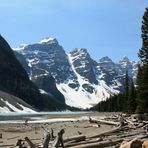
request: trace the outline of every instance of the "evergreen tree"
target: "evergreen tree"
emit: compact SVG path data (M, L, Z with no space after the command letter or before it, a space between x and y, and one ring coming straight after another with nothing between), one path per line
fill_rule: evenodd
M125 111L126 113L127 109L127 104L129 93L129 82L128 71L126 71L125 78L125 91L124 95L125 93L124 97L124 101L123 104L124 102L123 107L123 111Z
M128 100L127 105L127 109L129 113L134 113L136 108L136 96L135 87L132 79L131 82L131 86L130 86Z
M118 111L123 111L124 99L124 95L123 94L119 94L117 99L118 99L119 104L119 108Z
M140 63L141 61L139 68L138 67L137 84L138 95L137 100L137 107L136 112L139 113L144 113L144 112L148 113L148 9L147 7L143 17L142 25L141 29L142 33L141 38L142 36L142 47L139 51L139 53L138 55L140 59Z
M143 66L148 64L148 9L147 7L143 17L142 25L141 29L142 33L141 38L142 36L142 47L139 51L139 54L138 55L143 65Z
M142 110L143 106L142 103L143 105L142 101L141 97L142 99L141 93L143 89L142 88L142 68L139 64L138 66L138 70L137 79L137 101L136 99L137 104L136 113L140 113L144 111L142 111L143 109Z

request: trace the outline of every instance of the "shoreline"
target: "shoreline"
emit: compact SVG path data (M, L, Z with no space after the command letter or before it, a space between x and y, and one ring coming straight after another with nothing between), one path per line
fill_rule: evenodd
M93 117L91 116L97 117L103 115L101 112L101 114L97 113L91 113L93 112L84 114L79 114L53 115L55 114L45 116L41 116L40 119L44 120L43 118L47 118L45 119L47 122L40 122L33 123L33 121L41 121L39 120L32 119L32 123L30 120L26 125L24 120L20 123L1 123L0 121L0 133L2 134L2 138L0 140L0 148L1 146L4 148L11 148L7 145L11 145L11 147L16 147L15 146L18 139L23 139L26 137L27 137L36 143L42 143L42 139L44 135L46 130L48 131L49 130L53 129L55 137L61 129L65 129L64 138L73 136L81 134L83 134L87 136L92 136L105 130L110 130L112 127L108 125L103 125L99 128L95 126L95 124L90 125L89 121L88 120L90 116ZM59 120L61 119L65 119L65 121L63 120ZM53 122L48 122L51 121Z

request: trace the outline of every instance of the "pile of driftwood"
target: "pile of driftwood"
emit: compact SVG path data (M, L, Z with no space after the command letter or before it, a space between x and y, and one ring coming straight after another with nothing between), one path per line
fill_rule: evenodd
M25 136L24 140L19 139L16 145L20 148L25 148L24 143L27 142L30 147L31 148L60 148L58 147L65 148L98 148L111 147L118 148L116 147L125 148L148 148L148 121L142 121L138 119L137 119L133 116L122 116L122 118L117 116L114 116L101 120L93 118L89 118L89 121L91 125L96 125L96 128L98 128L104 124L108 124L114 127L111 130L100 133L96 135L90 136L86 136L81 133L78 135L71 137L63 138L64 130L65 129L61 129L55 137L52 128L49 132L45 129L46 133L44 138L42 144L33 144L29 138Z

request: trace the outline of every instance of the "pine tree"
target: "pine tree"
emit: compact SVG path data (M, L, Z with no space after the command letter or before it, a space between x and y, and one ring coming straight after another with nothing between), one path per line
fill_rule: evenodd
M143 17L142 25L141 29L142 33L141 38L142 36L142 47L139 51L139 54L138 54L141 61L143 65L143 66L147 64L148 64L148 9L147 7Z
M119 107L118 111L123 111L124 103L124 95L122 94L118 94Z
M125 78L125 91L124 95L125 93L124 98L123 104L124 103L123 107L123 111L127 112L127 104L129 93L129 82L128 71L126 71Z
M132 79L131 81L131 85L129 90L129 94L128 98L127 107L129 113L134 113L136 108L136 94L135 87Z
M137 82L137 89L138 93L137 102L137 107L136 112L139 113L144 113L144 112L148 113L148 9L147 7L143 17L142 25L141 29L142 33L141 38L142 36L142 47L139 51L139 53L138 55L140 59L140 65L138 69Z

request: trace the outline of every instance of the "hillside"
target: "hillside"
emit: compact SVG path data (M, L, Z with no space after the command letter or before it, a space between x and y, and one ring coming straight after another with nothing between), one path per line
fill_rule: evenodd
M20 98L27 103L33 107L39 110L58 110L65 109L66 107L64 100L65 101L63 96L59 94L55 97L49 95L43 94L41 94L37 86L30 80L26 71L17 59L13 51L9 45L6 41L1 35L0 37L0 83L0 89L5 92ZM56 88L54 84L54 82L51 78L52 83L48 83L48 84L54 93L54 90L56 93Z

